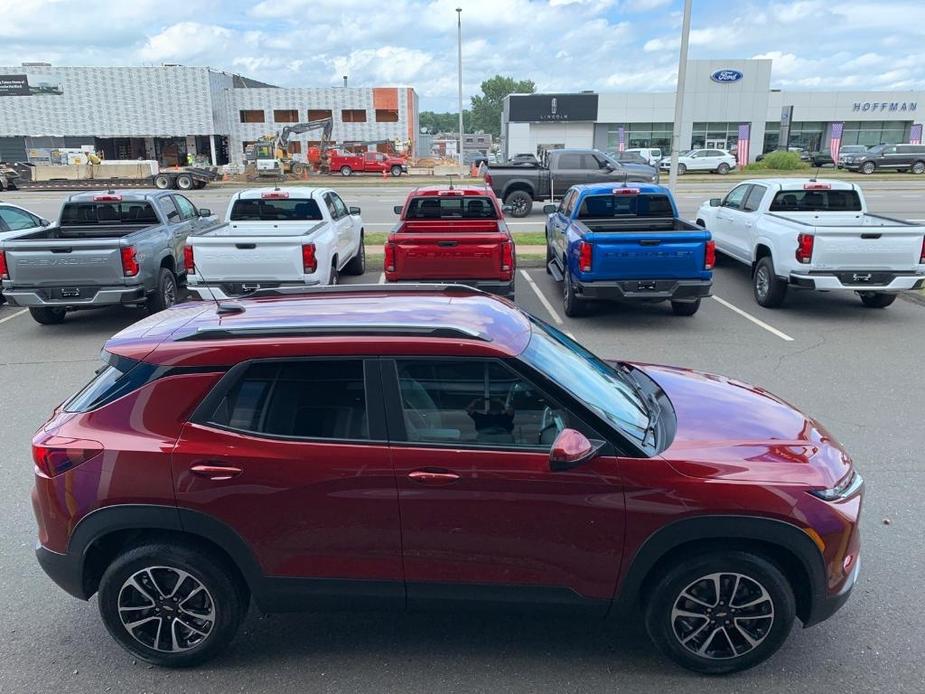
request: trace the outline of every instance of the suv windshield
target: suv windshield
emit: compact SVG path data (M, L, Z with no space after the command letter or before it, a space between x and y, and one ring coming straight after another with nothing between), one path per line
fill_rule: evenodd
M544 374L555 383L572 394L604 420L640 443L644 441L650 422L649 411L629 377L621 373L557 329L531 318L532 336L521 357L525 362Z

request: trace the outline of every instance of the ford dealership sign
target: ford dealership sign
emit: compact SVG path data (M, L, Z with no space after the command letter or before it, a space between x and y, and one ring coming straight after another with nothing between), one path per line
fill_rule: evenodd
M730 69L722 69L716 71L711 74L711 78L714 82L721 83L730 83L739 81L743 78L743 74L741 71Z

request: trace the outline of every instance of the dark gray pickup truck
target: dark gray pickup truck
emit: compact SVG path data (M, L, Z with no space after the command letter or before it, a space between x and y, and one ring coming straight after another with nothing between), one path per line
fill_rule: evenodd
M178 281L185 276L184 245L189 234L217 224L207 209L197 209L184 195L168 192L110 191L73 194L65 201L57 225L0 240L3 294L11 304L28 308L36 321L45 324L61 323L69 311L115 304L146 305L152 311L162 310L176 302Z
M531 211L533 202L537 200L559 200L571 186L605 182L633 182L658 183L658 172L656 168L643 164L620 162L607 153L594 149L553 149L546 152L543 163L528 162L488 167L484 174L484 180L503 201L512 217L526 217Z

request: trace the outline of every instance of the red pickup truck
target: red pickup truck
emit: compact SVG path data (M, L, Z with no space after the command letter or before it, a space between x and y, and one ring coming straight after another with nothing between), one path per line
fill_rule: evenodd
M389 235L385 247L385 277L388 282L406 281L456 283L472 286L514 300L515 244L505 221L500 203L491 189L480 187L431 186L414 189L403 204L393 208L402 219Z
M376 173L380 174L387 172L396 177L408 173L407 160L378 152L368 152L361 154L347 154L339 152L331 153L329 166L331 172L339 172L344 176L349 176L355 173Z

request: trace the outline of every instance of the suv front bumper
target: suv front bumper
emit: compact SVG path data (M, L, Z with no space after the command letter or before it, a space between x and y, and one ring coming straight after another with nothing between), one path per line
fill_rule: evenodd
M632 280L583 282L577 280L574 285L576 295L584 299L593 300L668 300L682 302L690 302L711 296L712 292L712 280L687 280L659 279L655 280L636 279Z

